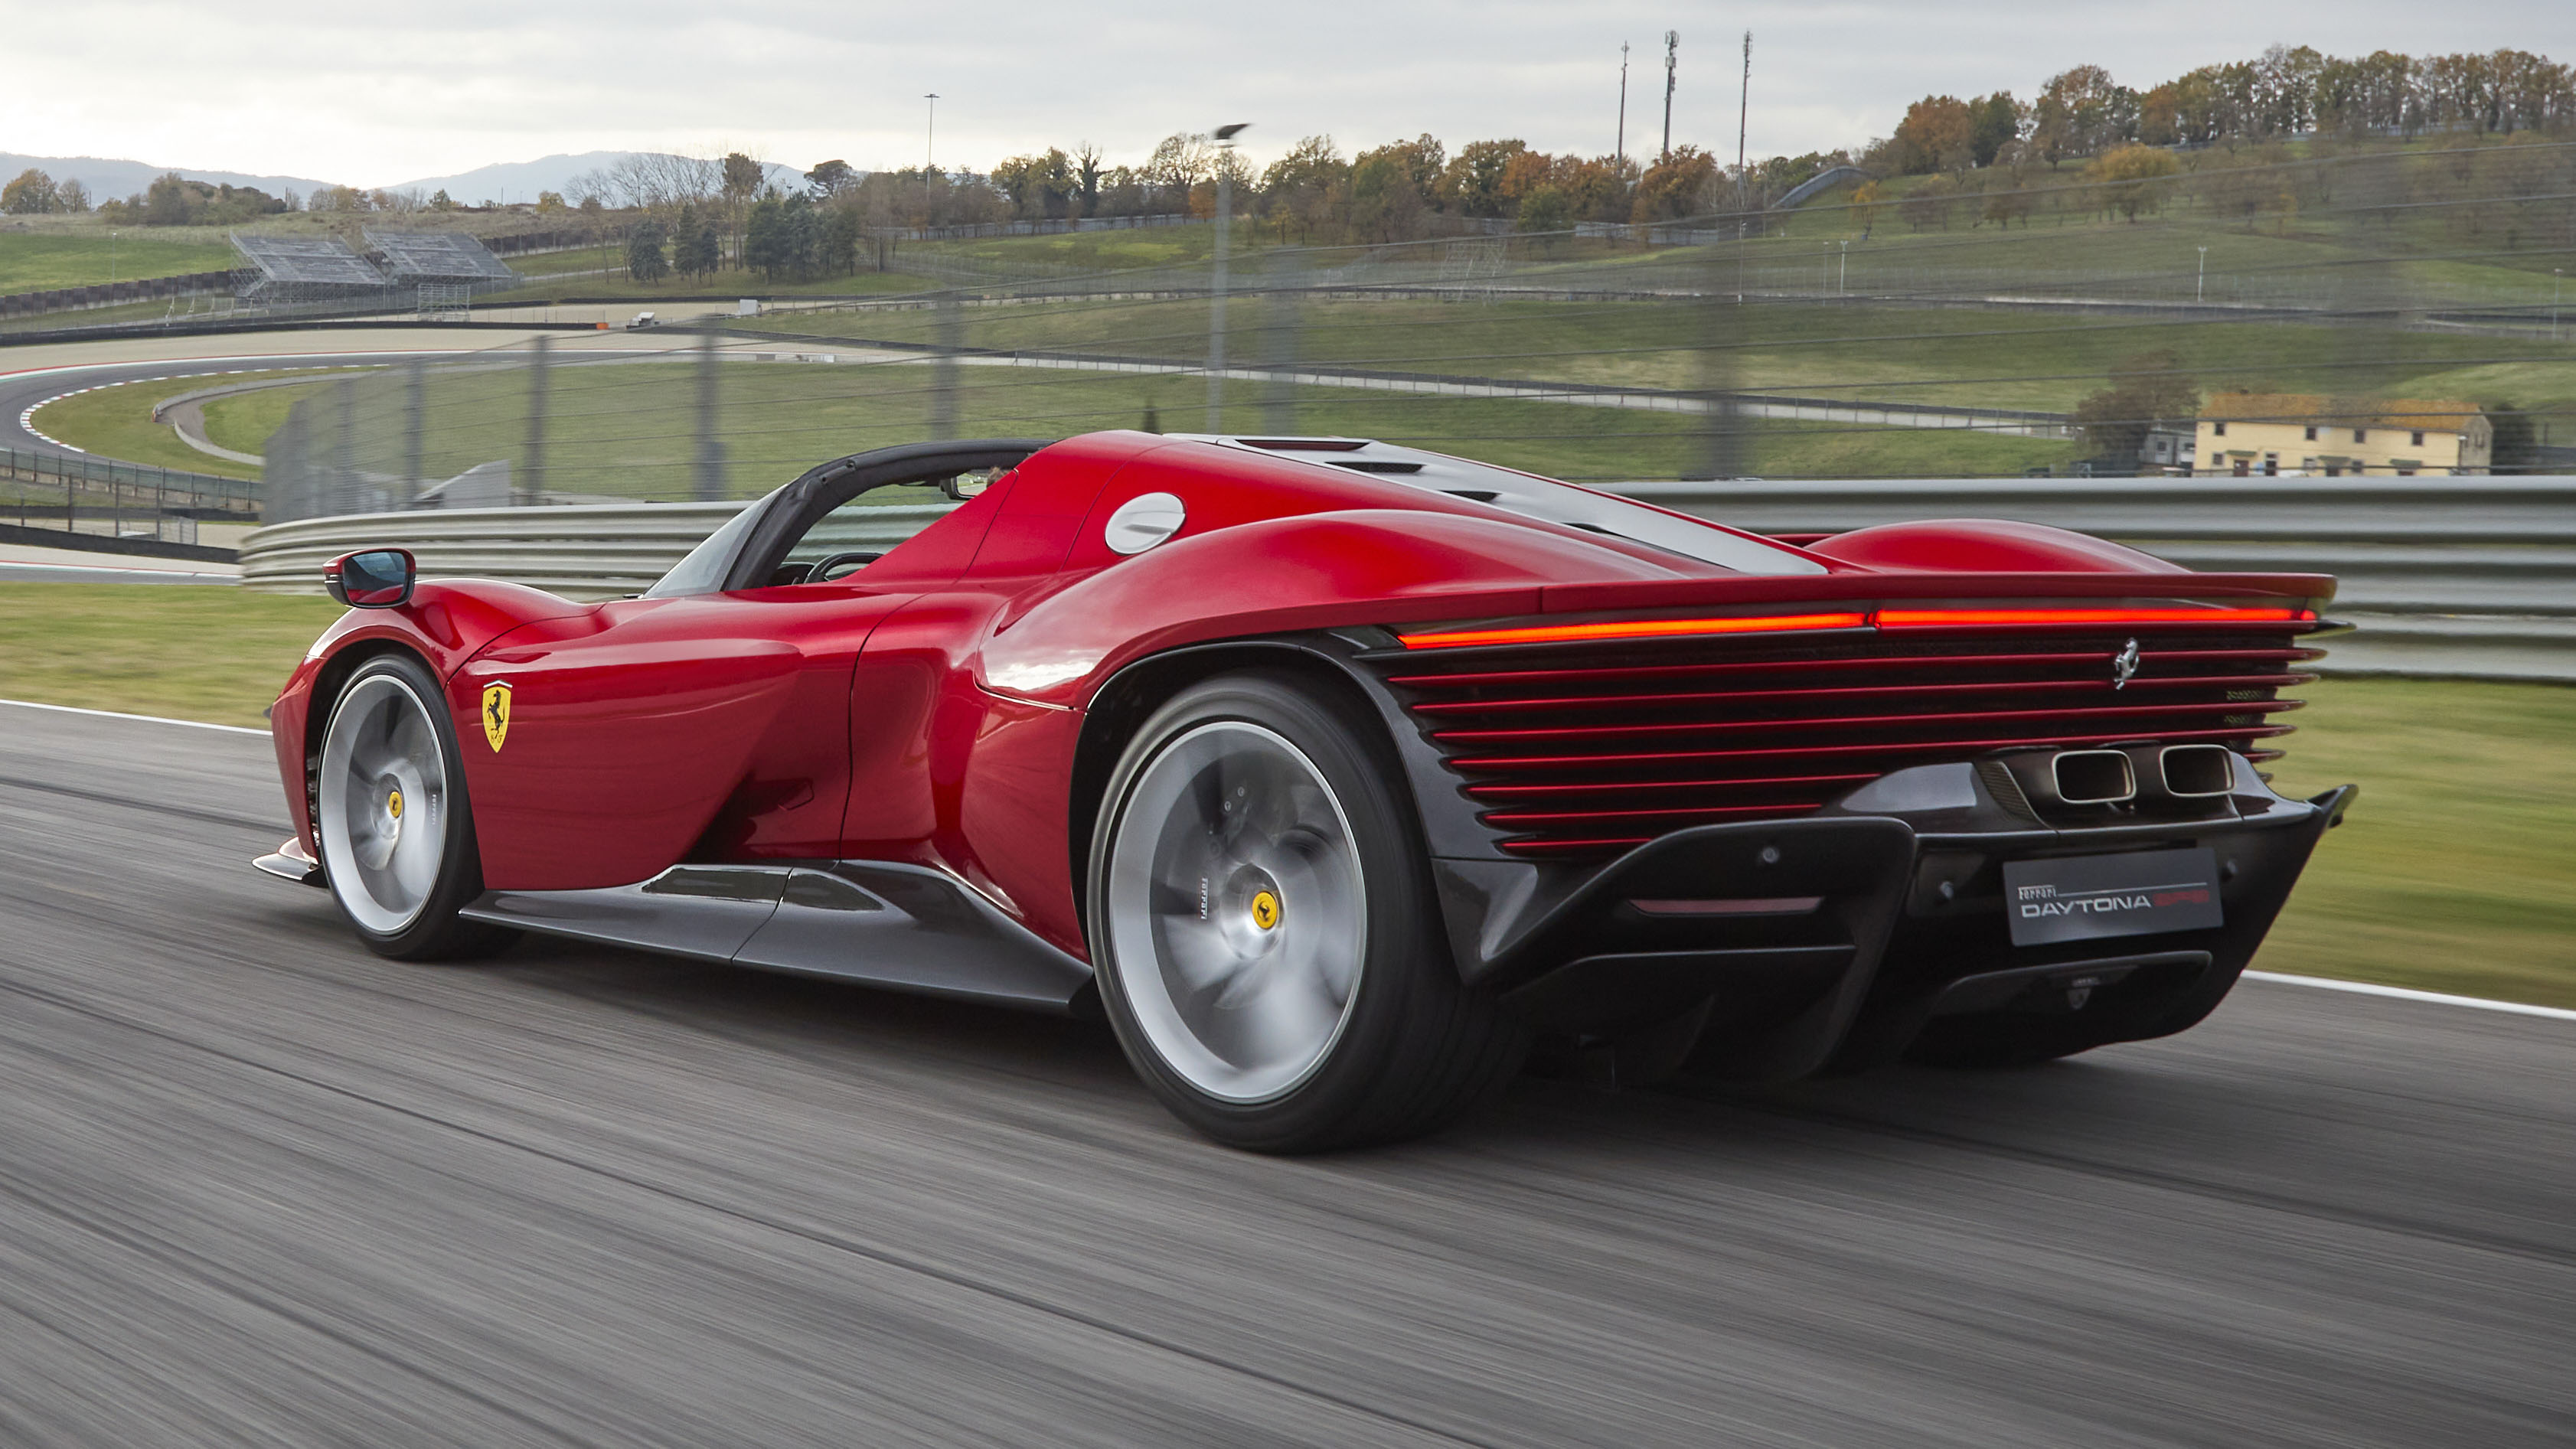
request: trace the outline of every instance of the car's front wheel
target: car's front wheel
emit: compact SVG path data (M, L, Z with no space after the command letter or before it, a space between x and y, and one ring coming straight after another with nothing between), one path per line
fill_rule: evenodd
M1125 1051L1151 1090L1184 1121L1224 1143L1265 1151L1308 1151L1419 1134L1450 1121L1511 1075L1526 1047L1526 1032L1491 1000L1461 983L1447 948L1426 858L1387 745L1355 709L1286 675L1240 674L1207 681L1171 700L1130 740L1105 796L1090 854L1089 931L1102 1000Z
M456 913L481 892L481 879L460 755L439 687L427 669L407 655L386 654L360 665L334 702L319 753L314 827L324 871L338 905L361 940L377 953L402 960L482 955L507 943L516 933L461 919Z

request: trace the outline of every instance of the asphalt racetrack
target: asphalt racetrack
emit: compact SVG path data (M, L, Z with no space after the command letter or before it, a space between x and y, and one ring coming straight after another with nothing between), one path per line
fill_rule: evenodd
M2036 1070L1978 1076L1902 1071L1780 1090L1621 1092L1530 1079L1464 1129L1405 1148L1294 1162L1237 1155L1188 1136L1135 1086L1104 1028L599 950L532 942L470 968L391 964L358 948L323 895L252 873L286 819L263 737L0 706L0 1444L18 1445L2232 1445L2567 1445L2576 1431L2576 1024L2250 982L2199 1031Z

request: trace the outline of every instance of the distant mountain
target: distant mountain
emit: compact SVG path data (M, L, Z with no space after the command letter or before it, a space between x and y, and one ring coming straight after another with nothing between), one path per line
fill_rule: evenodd
M533 202L541 191L565 192L570 200L573 180L588 173L607 171L637 152L596 151L587 153L552 155L528 162L492 164L454 175L419 178L380 188L392 192L419 191L424 197L444 189L456 203L472 205L488 201ZM784 188L803 185L802 169L771 162L768 168L772 181Z
M304 197L332 183L302 177L257 175L93 157L43 157L0 153L0 181L11 179L28 169L40 169L55 180L78 179L90 192L94 201L126 197L144 190L152 180L173 169L186 177L215 184L248 185L274 196L290 189Z

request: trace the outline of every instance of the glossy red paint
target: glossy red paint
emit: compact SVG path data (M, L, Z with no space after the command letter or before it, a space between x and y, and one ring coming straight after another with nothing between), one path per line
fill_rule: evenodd
M899 862L951 872L1074 956L1084 954L1068 852L1074 755L1088 703L1116 671L1165 649L1306 630L1384 628L1461 647L1796 627L1968 627L1962 609L2005 616L2024 629L2045 609L2088 621L2188 611L2195 620L2303 611L2332 596L2332 580L2310 575L2191 575L2116 546L2025 525L1952 522L1860 531L1816 544L1822 574L1754 575L1313 461L1134 433L1106 433L1050 446L879 562L834 583L584 606L504 583L424 581L405 607L350 615L331 628L279 700L274 733L300 835L310 692L352 648L413 648L448 682L490 884L494 888L551 889L633 883L683 861L834 857ZM1835 746L1839 690L1776 688L1761 700L1815 711L1819 735L1798 748L1725 749L1723 729L1660 734L1620 726L1641 748L1583 757L1723 764L1709 787L1824 793L1869 776L1897 745ZM1585 796L1585 784L1512 780L1565 757L1515 745L1507 711L1479 725L1466 710L1457 737L1496 751L1475 793L1536 820L1649 828L1667 804ZM1980 715L1978 683L1918 689L1922 721L1999 720L1994 745L2097 741L2082 731L2099 686L2067 685L2068 709ZM1605 671L1496 668L1441 680L1507 685L1542 710L1609 675L1671 678L1670 700L1687 701L1730 678L1724 663ZM1186 519L1174 538L1131 557L1102 541L1107 517L1125 500L1163 491L1182 498ZM2147 657L2288 664L2315 651L2278 648L2151 651ZM481 729L483 688L510 685L514 716L498 750ZM2158 735L2248 743L2281 727L2242 722ZM2157 706L2147 680L2113 712L2125 721L2167 707L2178 724L2204 705Z
M326 629L284 685L270 712L271 735L298 840L310 851L314 849L305 782L305 760L325 719L315 716L311 692L324 677L344 674L351 660L379 648L396 647L416 654L442 681L491 640L532 621L583 615L588 607L533 588L487 580L419 582L406 603L395 608L351 609Z
M2056 527L2024 522L1952 519L1882 525L1831 536L1806 544L1808 553L1879 571L2067 572L2098 572L2124 574L2187 573L2187 569L2133 548Z

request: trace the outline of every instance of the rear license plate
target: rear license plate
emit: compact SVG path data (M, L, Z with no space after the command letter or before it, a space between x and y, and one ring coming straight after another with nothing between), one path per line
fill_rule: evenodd
M2003 866L2011 942L2017 946L2216 927L2223 924L2215 854L2208 847L2176 850L2007 862Z

